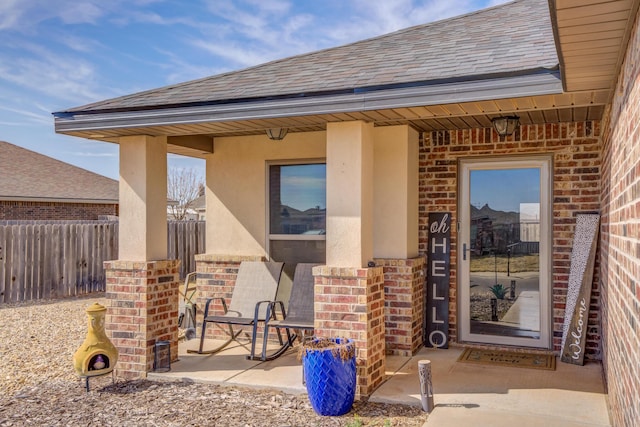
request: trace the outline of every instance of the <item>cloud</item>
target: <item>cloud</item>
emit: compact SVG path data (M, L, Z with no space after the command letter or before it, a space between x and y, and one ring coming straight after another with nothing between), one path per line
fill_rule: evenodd
M107 153L101 152L90 151L83 152L75 151L73 152L66 152L66 154L74 156L85 157L117 157L119 153Z
M6 111L28 118L31 123L36 122L40 124L51 126L51 117L49 112L35 113L34 112L22 109L9 107L0 104L0 110ZM19 126L28 124L24 122L10 122L9 124Z
M45 94L63 100L83 102L101 98L102 94L94 88L96 77L96 71L93 65L87 61L75 56L65 55L51 51L43 47L30 43L22 43L20 47L23 51L20 55L14 56L11 51L7 52L0 51L0 79L28 88L33 91Z
M0 4L0 30L6 30L10 29L22 32L30 32L34 31L38 24L49 19L58 19L67 24L90 23L94 23L106 13L104 2L95 0L91 1L59 0L54 1L46 0L3 0Z

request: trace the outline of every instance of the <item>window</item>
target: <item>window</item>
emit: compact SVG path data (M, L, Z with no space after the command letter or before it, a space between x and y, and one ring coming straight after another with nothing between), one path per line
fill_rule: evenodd
M275 260L285 262L286 271L293 270L298 262L314 262L325 263L326 191L326 165L322 163L309 162L302 164L270 164L268 170L269 200L268 225L270 258Z

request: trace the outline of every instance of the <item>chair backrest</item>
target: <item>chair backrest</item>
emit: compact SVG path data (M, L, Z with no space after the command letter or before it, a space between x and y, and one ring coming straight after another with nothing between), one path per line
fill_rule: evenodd
M236 317L249 318L253 318L256 304L261 301L273 301L276 296L284 263L280 262L275 262L243 261L239 267L237 277L228 311L228 315ZM262 320L266 314L266 304L261 309L259 316Z
M309 263L298 263L295 270L287 312L287 319L291 321L297 320L306 321L313 323L314 319L314 278L312 272L312 268L321 264Z

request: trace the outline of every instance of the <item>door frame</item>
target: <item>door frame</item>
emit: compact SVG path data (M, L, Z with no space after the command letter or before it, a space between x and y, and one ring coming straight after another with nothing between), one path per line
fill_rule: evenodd
M461 342L467 342L515 346L522 347L552 349L552 287L553 217L553 173L553 159L551 155L523 155L515 156L460 158L458 162L458 204L457 282L459 298L458 303L458 331ZM480 169L515 169L519 168L540 168L540 242L539 253L540 283L540 339L499 336L495 335L473 334L470 330L470 316L469 299L470 295L469 276L470 257L463 253L464 244L470 249L470 171Z

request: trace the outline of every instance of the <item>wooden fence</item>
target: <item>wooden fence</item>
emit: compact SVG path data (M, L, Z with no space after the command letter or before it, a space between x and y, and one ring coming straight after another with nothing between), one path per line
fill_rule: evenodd
M103 261L117 259L118 249L118 223L113 221L0 221L0 303L57 298L82 295L105 290L105 275ZM181 259L181 278L195 269L194 255L205 252L205 221L168 222L168 259Z

